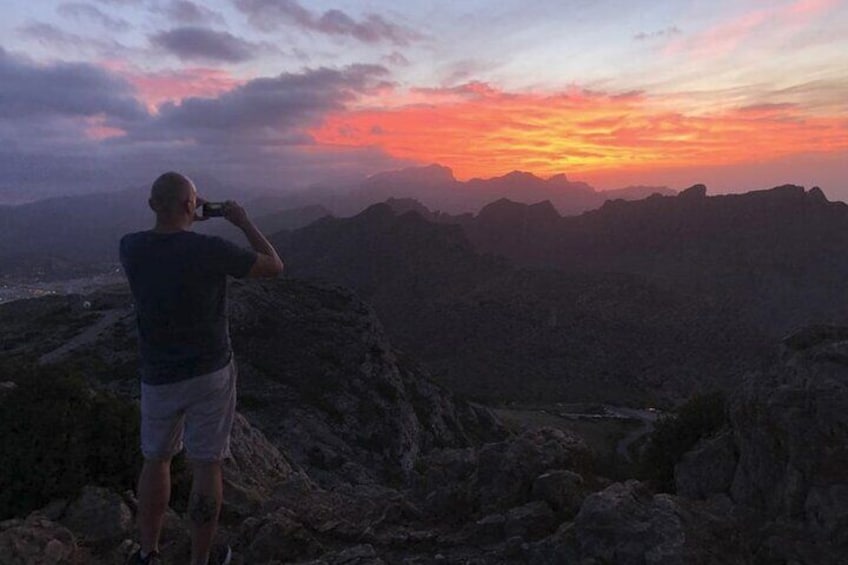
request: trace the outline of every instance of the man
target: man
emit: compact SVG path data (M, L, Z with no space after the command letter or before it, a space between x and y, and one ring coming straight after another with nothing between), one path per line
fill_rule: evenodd
M139 564L161 563L158 551L159 536L170 496L170 461L184 446L194 474L188 509L192 532L192 565L208 565L222 499L221 462L230 456L229 443L235 408L237 371L230 343L227 313L227 275L238 278L276 277L284 266L273 246L253 225L243 208L231 200L223 204L224 217L243 231L253 250L244 249L221 238L198 234L190 230L193 222L207 219L197 213L203 202L191 180L180 174L168 171L153 182L149 203L157 217L153 230L127 234L120 240L120 258L131 287L136 307L141 363L141 443L144 461L138 485L138 519L141 547L129 562ZM230 553L228 546L221 556L212 556L213 565L229 563Z

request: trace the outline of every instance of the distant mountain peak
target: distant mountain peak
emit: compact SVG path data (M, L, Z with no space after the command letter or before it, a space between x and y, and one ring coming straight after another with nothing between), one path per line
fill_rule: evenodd
M816 186L808 191L807 195L810 200L818 202L828 203L829 201L824 193L820 187Z
M390 197L385 202L396 214L400 215L412 211L417 213L423 218L428 219L432 217L433 213L417 199L413 198L400 198Z
M517 170L513 170L502 177L505 178L517 178L528 179L532 178L535 179L540 178L532 173L524 171Z
M682 191L678 194L678 198L690 200L691 199L701 199L706 197L707 193L707 187L703 184L696 184Z
M558 220L562 217L550 200L546 200L532 204L526 204L514 201L507 198L501 198L483 207L478 214L478 219L485 221L496 221L500 222L511 219L525 221L529 220L536 222Z
M412 167L390 171L383 172L373 175L364 181L364 185L371 185L392 183L403 184L415 183L421 185L438 185L457 182L451 168L434 163L429 165L418 167Z

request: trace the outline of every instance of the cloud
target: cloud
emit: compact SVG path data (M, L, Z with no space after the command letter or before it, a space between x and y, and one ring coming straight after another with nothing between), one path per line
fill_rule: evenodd
M781 44L785 44L792 36L809 29L814 20L823 16L830 10L839 5L839 0L795 0L788 4L773 3L760 8L748 11L691 36L676 39L667 46L666 53L671 54L683 52L692 54L702 59L712 59L733 53L756 37L770 35Z
M109 69L117 73L134 87L138 96L151 113L157 113L158 107L167 102L177 104L188 98L214 98L246 82L238 79L223 69L211 68L184 68L176 70L145 71L120 64L110 64Z
M82 63L57 63L49 65L37 65L0 49L0 105L0 118L14 120L48 116L85 117L105 115L120 121L137 121L147 114L135 98L131 85L119 77L93 65Z
M60 15L78 20L89 20L95 22L109 30L119 32L128 30L131 26L126 20L109 16L93 5L82 3L73 2L60 5L56 10Z
M372 93L385 86L386 68L370 65L354 65L341 70L323 68L296 74L285 73L273 78L254 79L214 98L185 98L180 104L166 103L160 106L158 116L142 130L131 132L131 138L148 139L190 139L193 143L267 145L293 145L312 142L305 128L319 124L327 112L340 110L361 96Z
M634 39L637 41L642 41L667 38L673 36L681 34L683 32L676 26L672 26L664 29L651 32L640 32L634 35Z
M389 64L396 66L409 66L410 62L403 54L397 51L395 51L390 54L383 57L383 60Z
M16 29L18 34L48 46L58 48L66 57L69 53L76 52L101 56L113 57L128 53L129 49L117 41L109 39L84 37L61 29L51 24L40 22L30 22Z
M363 20L357 21L346 13L338 9L328 10L319 16L305 8L295 0L235 0L236 7L246 15L250 24L262 31L273 31L287 24L294 24L308 30L329 35L349 36L366 43L375 43L384 41L402 46L424 38L421 34L406 27L387 21L381 16L373 13L365 15Z
M218 31L200 27L181 27L149 36L152 43L185 61L204 61L238 63L252 59L256 55L257 46L234 36L228 32Z
M220 13L216 12L189 0L172 0L170 3L163 7L158 8L159 11L178 23L189 24L215 23L224 24L224 18Z

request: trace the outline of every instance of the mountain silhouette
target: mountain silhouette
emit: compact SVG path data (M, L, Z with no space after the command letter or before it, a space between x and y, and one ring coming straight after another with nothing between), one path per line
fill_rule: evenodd
M353 214L371 203L383 201L389 198L414 198L430 209L455 214L475 212L490 202L504 198L519 202L528 203L549 200L561 214L576 214L598 207L609 198L639 199L653 193L676 194L668 187L629 187L608 192L596 190L586 183L571 181L563 174L555 175L546 180L527 172L514 171L502 176L485 179L475 178L465 182L456 180L450 168L434 164L423 167L415 167L378 174L368 178L349 194L350 201L341 215Z
M556 397L627 402L669 401L701 388L728 386L762 351L762 337L742 321L699 300L634 275L602 273L569 273L561 270L516 268L503 258L477 252L460 225L428 222L416 212L395 213L388 204L378 204L351 218L325 218L297 231L277 233L272 240L286 259L290 276L323 279L351 287L373 306L395 344L423 361L438 381L456 391L480 399L532 399ZM512 203L503 200L488 207L477 218L508 220L502 227L505 240L513 235ZM533 216L553 222L559 217L548 203L529 207Z
M848 270L848 261L842 251L848 242L845 226L848 221L848 206L840 202L829 202L818 187L805 192L804 187L788 185L736 195L707 196L704 185L696 185L674 197L657 195L638 201L615 200L577 217L539 218L538 206L500 203L497 214L483 212L461 223L473 246L480 252L502 255L517 265L555 268L571 272L614 271L643 276L660 285L704 297L729 309L738 309L776 337L815 320L839 321L848 316L848 305L840 289Z

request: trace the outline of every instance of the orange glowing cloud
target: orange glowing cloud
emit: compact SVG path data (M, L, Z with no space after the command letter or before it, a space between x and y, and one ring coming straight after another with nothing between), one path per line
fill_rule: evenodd
M352 147L378 147L393 156L425 163L438 162L451 167L459 178L486 177L520 169L542 175L645 170L663 167L716 166L769 160L795 154L848 150L848 131L844 116L807 115L799 106L791 104L765 104L709 114L688 113L668 108L666 102L638 93L611 95L577 90L558 94L506 93L476 82L459 88L413 92L416 103L385 107L375 104L370 107L330 115L311 134L319 144Z

